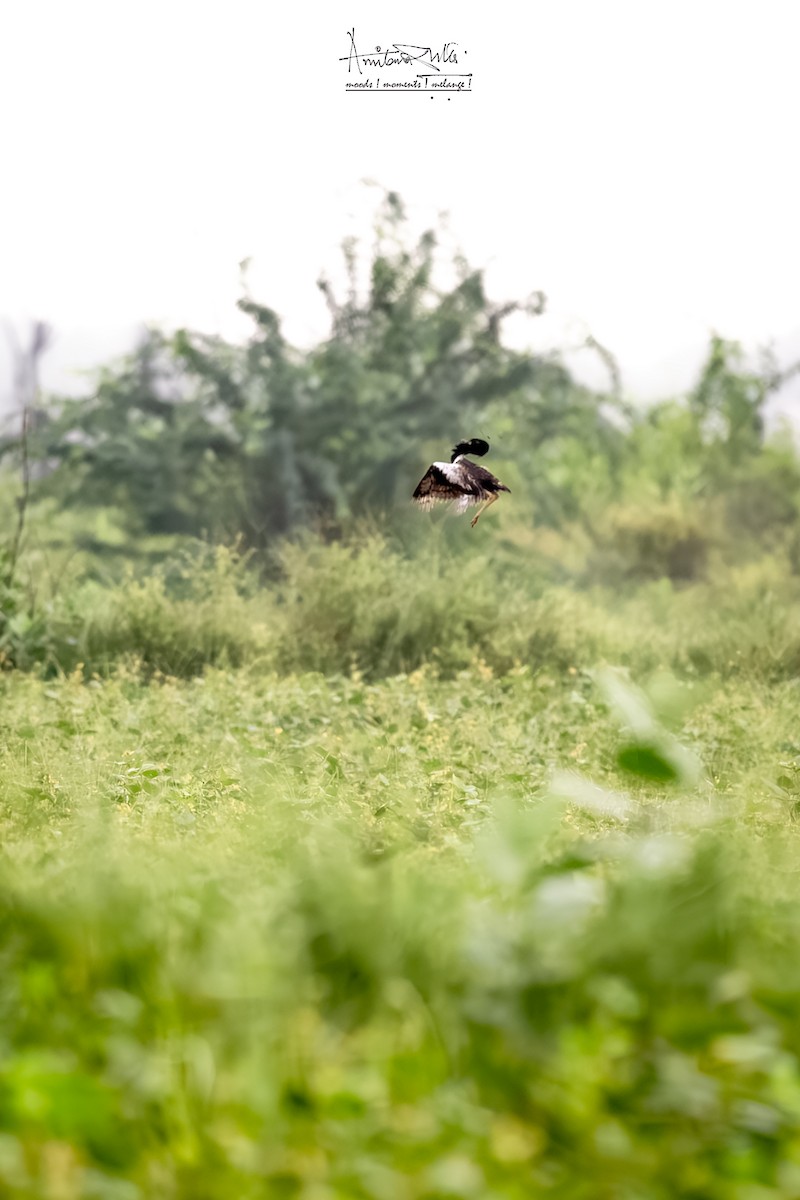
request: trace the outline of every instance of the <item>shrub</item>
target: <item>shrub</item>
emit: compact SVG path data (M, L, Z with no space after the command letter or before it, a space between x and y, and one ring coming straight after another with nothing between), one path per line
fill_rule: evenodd
M236 550L220 547L191 552L137 580L130 571L122 583L109 589L89 584L66 602L62 618L59 665L65 668L80 661L88 672L105 673L114 662L127 658L138 659L145 671L185 677L201 672L208 665L239 665L265 650L267 638L264 610L247 595L246 561Z
M410 670L429 660L449 674L470 663L480 651L497 619L498 602L487 562L472 558L467 572L460 562L433 549L412 561L392 551L384 539L372 535L359 544L305 542L285 545L279 557L285 578L279 592L281 603L275 661L280 670L317 670L325 673L348 672L355 667L373 677Z
M605 516L598 533L596 551L590 556L589 569L590 577L604 583L665 579L688 581L702 577L707 563L711 540L698 515L688 513L675 504L663 504L628 505L613 507Z

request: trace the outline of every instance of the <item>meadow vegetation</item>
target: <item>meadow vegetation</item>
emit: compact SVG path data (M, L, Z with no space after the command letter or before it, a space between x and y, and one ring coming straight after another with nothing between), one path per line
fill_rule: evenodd
M458 259L450 285L434 287L434 235L407 248L398 198L388 197L363 293L357 247L345 245L352 291L341 304L325 281L332 337L306 354L285 345L275 313L246 298L257 332L244 348L191 334L153 335L81 400L29 399L23 432L8 435L0 504L6 538L0 574L0 1195L62 1199L518 1200L539 1194L572 1200L767 1200L800 1195L800 465L787 430L765 433L765 402L787 374L715 337L693 392L643 410L627 404L614 381L602 395L577 385L561 362L507 350L501 324L512 312L533 319L543 300L491 306L479 275ZM513 490L472 530L464 519L409 512L408 493L457 435L493 433L491 467Z

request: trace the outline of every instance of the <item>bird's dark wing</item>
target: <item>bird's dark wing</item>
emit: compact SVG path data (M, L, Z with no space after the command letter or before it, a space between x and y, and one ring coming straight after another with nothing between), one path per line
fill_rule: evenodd
M428 509L436 502L451 502L455 501L464 504L469 503L472 498L464 489L459 478L459 473L453 470L449 472L450 478L438 464L432 464L414 491L412 499L422 507Z
M489 471L485 468L466 459L462 464L471 486L482 495L485 496L502 491L510 493L510 489L504 485Z
M456 512L463 512L470 506L486 500L501 491L510 491L490 472L465 458L455 463L433 463L413 494L413 500L428 510L436 501L451 502Z

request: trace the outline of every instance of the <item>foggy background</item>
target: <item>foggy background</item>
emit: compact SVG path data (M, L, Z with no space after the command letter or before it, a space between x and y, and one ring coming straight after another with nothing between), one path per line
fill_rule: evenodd
M743 341L748 350L771 342L784 363L800 353L800 325L795 298L800 256L797 234L795 12L785 3L643 5L625 2L479 6L408 4L379 13L368 4L276 6L239 0L225 6L182 2L105 5L85 0L66 6L35 0L5 7L0 99L6 117L0 246L0 316L22 333L33 316L49 321L56 337L41 367L45 389L80 392L86 369L130 348L143 323L244 336L248 324L234 305L241 292L239 262L248 257L250 291L281 314L288 340L305 347L327 334L329 316L315 282L322 268L336 282L341 238L350 233L367 239L377 194L363 179L399 192L420 231L449 211L452 240L485 275L493 298L519 298L539 288L548 296L548 316L508 334L535 349L579 345L589 331L618 356L627 395L648 400L686 388L698 369L710 332ZM344 94L349 27L363 52L377 44L454 42L474 76L471 96ZM603 368L584 352L566 358L577 377L597 385ZM0 337L0 405L10 404L7 340ZM797 379L781 393L780 406L789 412L800 396Z

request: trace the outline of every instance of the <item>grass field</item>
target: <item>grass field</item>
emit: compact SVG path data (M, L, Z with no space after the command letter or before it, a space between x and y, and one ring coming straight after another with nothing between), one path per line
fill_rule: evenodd
M372 251L350 236L342 242L347 294L318 279L331 317L330 336L302 350L285 341L278 313L251 297L243 260L240 314L253 320L247 341L152 329L69 398L40 394L38 364L51 335L40 321L13 348L16 415L0 432L0 1200L740 1200L800 1200L800 469L794 426L775 419L799 366L713 335L693 389L645 406L628 395L612 353L588 335L564 353L509 349L502 324L545 311L542 292L520 304L489 300L484 274L454 250L449 229L410 234L399 195L388 191L375 217ZM511 491L476 524L409 503L426 464L472 433L493 443L489 466ZM602 391L577 383L565 364L600 355Z
M800 800L800 692L792 669L793 608L763 571L748 592L744 580L717 622L699 620L710 595L649 592L625 610L580 596L532 600L510 634L487 624L482 657L454 656L409 670L309 672L290 659L311 653L292 595L283 595L283 625L253 633L251 597L224 605L228 626L250 630L239 666L210 666L184 679L163 673L139 629L140 660L107 662L104 670L1 675L0 1184L8 1197L187 1198L296 1197L302 1200L549 1196L653 1200L677 1196L745 1200L800 1196L800 880L797 867ZM164 621L165 595L149 585L117 613L161 605L161 647L180 645L181 621ZM343 659L368 634L366 621L328 641ZM503 642L501 636L540 648L527 664ZM327 641L319 607L307 621ZM703 632L707 658L687 652ZM772 606L772 625L751 616Z

